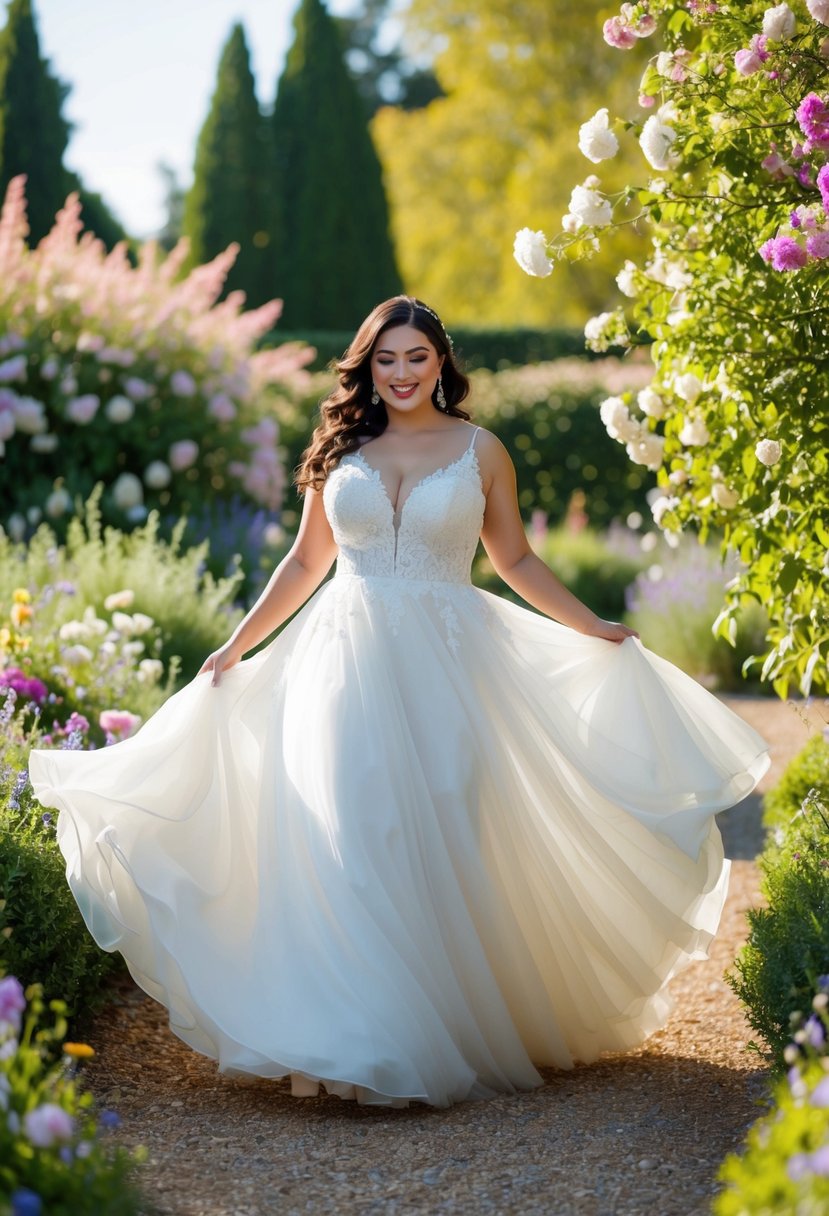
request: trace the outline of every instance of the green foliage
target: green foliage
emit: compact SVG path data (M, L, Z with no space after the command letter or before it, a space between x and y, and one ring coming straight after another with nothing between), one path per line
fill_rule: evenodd
M829 739L817 734L806 745L796 758L790 762L778 784L765 795L763 816L765 825L772 833L779 828L785 829L800 810L811 790L815 790L822 801L829 806Z
M766 907L748 909L749 937L726 979L746 1007L746 1018L770 1048L770 1059L777 1068L783 1067L785 1049L790 1039L790 1013L809 1008L819 977L829 974L829 809L816 793L806 797L801 807L791 806L792 820L786 828L778 828L760 858Z
M11 0L8 6L6 26L0 33L0 194L4 193L11 179L20 174L26 174L29 200L29 219L31 239L35 244L50 230L56 214L68 192L68 180L63 165L63 157L69 138L70 126L61 111L69 89L52 75L47 61L42 58L31 0Z
M116 1112L96 1110L93 1099L78 1080L76 1059L95 1053L85 1044L66 1043L66 1005L60 1000L49 1001L50 1020L45 1019L46 1005L38 984L25 990L25 1020L16 1007L2 1029L4 1041L0 1061L4 1114L0 1124L0 1203L4 1216L11 1211L42 1211L45 1216L134 1216L142 1207L134 1179L136 1165L147 1158L144 1150L129 1151L109 1141L111 1127L118 1124ZM5 1005L23 1003L24 995L17 977L8 974L1 982ZM54 1061L63 1044L63 1060Z
M663 542L648 569L640 574L629 590L627 622L638 631L644 644L710 688L732 690L746 687L742 669L747 660L763 646L768 622L761 606L748 598L734 620L734 634L731 640L714 634L712 627L720 610L726 586L735 573L735 562L724 564L717 550L689 539L674 550Z
M826 91L825 27L800 5L792 16L794 28L770 40L747 71L736 66L762 31L767 2L689 9L683 0L652 0L647 13L658 21L662 37L639 88L661 106L645 119L617 121L616 128L639 136L654 175L643 161L622 190L593 184L614 210L615 223L608 225L607 207L570 226L548 246L547 255L569 267L573 258L593 255L595 243L607 229L635 224L649 236L647 254L624 268L624 293L634 301L627 318L619 308L589 326L595 348L630 327L622 342L650 341L655 370L651 396L637 400L643 416L627 414L633 395L608 407L608 427L636 460L656 455L663 496L657 512L664 528L696 527L704 537L713 528L742 560L741 572L728 589L719 627L726 636L746 594L762 604L771 618L761 673L782 697L793 684L805 694L827 687L829 676L829 476L829 311L825 303L826 262L822 251L829 241L828 144L803 108L822 106ZM628 15L638 21L645 10L639 5Z
M824 1161L829 1158L829 1096L826 1092L829 1079L824 1061L814 1060L800 1070L791 1084L782 1080L776 1085L773 1108L750 1128L743 1153L728 1155L717 1176L726 1187L716 1198L712 1209L715 1216L824 1216L829 1208L829 1169Z
M388 214L379 161L370 137L362 100L344 62L344 50L336 25L319 0L302 0L294 20L294 38L278 88L272 119L273 148L275 160L272 221L274 278L285 301L285 323L295 328L355 328L377 302L400 291L400 280L389 235Z
M216 87L207 118L198 137L193 182L185 201L183 231L190 241L189 264L194 265L211 260L235 241L240 245L239 254L227 277L225 291L244 290L249 305L258 305L273 296L268 279L267 245L271 239L266 227L269 184L268 157L269 153L268 132L258 104L243 27L237 22L222 52Z

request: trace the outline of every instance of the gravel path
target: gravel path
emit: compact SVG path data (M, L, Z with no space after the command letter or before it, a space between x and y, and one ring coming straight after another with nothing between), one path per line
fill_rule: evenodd
M546 1084L536 1091L438 1110L418 1103L401 1110L366 1108L325 1095L315 1099L292 1099L287 1081L223 1078L212 1062L188 1050L167 1028L165 1011L126 980L119 985L117 1001L94 1021L86 1036L98 1053L84 1071L99 1100L121 1112L121 1141L150 1150L142 1175L149 1211L172 1216L250 1216L339 1213L374 1216L519 1214L523 1216L699 1216L708 1213L720 1159L739 1145L763 1098L765 1074L757 1056L744 1048L750 1034L739 1004L721 978L745 936L744 911L758 901L758 875L752 860L762 841L757 794L720 818L728 855L734 859L729 899L711 958L685 971L671 986L676 1008L667 1026L638 1050L568 1072L542 1069ZM774 783L783 765L829 717L826 702L805 710L767 699L730 696L728 703L771 741L774 763L761 788Z

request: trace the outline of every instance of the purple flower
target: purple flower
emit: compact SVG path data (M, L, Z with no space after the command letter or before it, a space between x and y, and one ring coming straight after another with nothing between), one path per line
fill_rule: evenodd
M822 167L818 173L816 182L817 186L820 191L824 210L829 216L829 163Z
M41 815L41 820L44 826L48 828L52 825L53 816L51 812L46 812Z
M48 690L45 684L35 677L28 677L20 668L12 667L0 672L0 688L4 687L13 689L16 694L25 699L41 705L48 695Z
M17 776L9 798L9 805L11 809L18 810L20 796L28 783L28 771L24 769L19 772Z
M800 1180L809 1172L810 1164L810 1159L808 1154L802 1153L798 1153L793 1155L789 1158L786 1166L788 1175L792 1182L796 1182Z
M809 93L801 102L797 110L796 115L799 124L804 133L813 146L829 147L829 107L823 99L816 93Z
M26 1001L22 986L17 978L13 976L7 976L0 980L0 1022L12 1027L16 1033L20 1028L22 1012L26 1009Z
M766 241L759 251L760 256L776 270L781 271L789 271L798 269L804 266L808 260L808 255L805 249L793 238L785 236L779 236Z
M829 1107L829 1075L820 1081L812 1092L810 1100L812 1106L823 1108Z
M829 974L824 974L817 977L816 984L818 991L825 991L829 992Z
M37 1193L27 1188L19 1188L11 1194L11 1216L40 1216L42 1209L42 1202Z
M810 1164L812 1172L823 1177L829 1177L829 1145L824 1145L811 1153Z
M804 1029L806 1033L806 1038L809 1044L816 1049L820 1049L824 1045L826 1037L824 1027L822 1021L816 1015L812 1014L805 1023Z
M806 247L807 251L813 258L822 259L829 257L829 230L821 230L808 236L806 242Z
M107 1129L116 1128L121 1125L121 1119L117 1112L110 1110L102 1110L99 1117L100 1125Z

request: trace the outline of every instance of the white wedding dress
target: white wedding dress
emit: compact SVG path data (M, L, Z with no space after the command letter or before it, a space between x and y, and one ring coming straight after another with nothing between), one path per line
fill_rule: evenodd
M664 1022L672 1005L664 986L681 967L705 955L720 918L729 875L714 814L746 796L768 765L764 741L694 681L631 638L619 645L586 636L471 586L469 574L485 508L473 435L464 453L417 484L396 514L381 478L361 451L345 456L326 482L323 502L340 550L335 574L265 649L227 671L217 689L205 673L174 695L132 738L94 753L38 750L31 754L30 777L39 801L60 810L57 832L69 883L91 933L103 949L121 951L137 984L169 1008L172 1030L194 1049L218 1060L222 1071L281 1077L363 1103L401 1106L414 1099L436 1106L539 1086L538 1066L566 1067L636 1045Z

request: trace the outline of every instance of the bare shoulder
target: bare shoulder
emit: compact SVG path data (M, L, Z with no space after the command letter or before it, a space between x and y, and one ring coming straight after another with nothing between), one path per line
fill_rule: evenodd
M487 492L495 479L504 476L511 476L513 468L513 462L507 449L500 439L492 432L480 426L475 442L475 447L484 485Z

